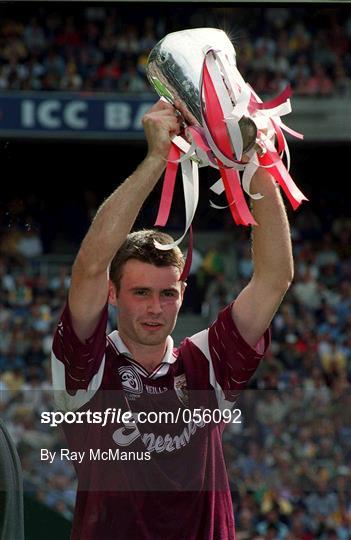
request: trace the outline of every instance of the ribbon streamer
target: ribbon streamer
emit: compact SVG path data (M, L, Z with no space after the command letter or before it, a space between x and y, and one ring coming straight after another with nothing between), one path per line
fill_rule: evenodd
M280 117L291 112L290 98L292 94L290 86L273 99L263 102L250 86L244 80L236 67L230 64L225 54L207 45L203 50L204 58L200 82L200 105L202 117L202 126L189 126L186 131L191 140L191 144L182 136L174 137L169 154L158 213L155 226L165 226L169 217L179 162L181 166L185 204L186 223L183 235L175 242L165 245L154 243L161 250L170 249L178 245L189 231L189 244L187 258L181 279L186 279L191 265L193 239L191 225L197 207L199 194L198 167L210 166L219 170L221 177L210 189L217 194L225 193L230 211L236 224L241 225L257 225L248 207L243 190L253 199L262 199L261 193L251 193L250 186L251 180L258 167L267 168L281 187L294 209L307 199L296 185L289 173L290 157L288 146L283 131L301 140L303 135L291 129L282 122ZM245 151L244 144L239 122L244 117L251 119L256 126L257 136L253 148ZM226 208L217 205L210 201L211 206L218 209ZM287 168L282 160L285 153L287 160ZM242 161L243 153L248 160Z
M172 202L178 165L177 161L180 156L180 152L178 148L172 144L170 150L168 157L168 161L164 179L162 192L161 196L161 200L156 220L155 225L156 226L164 227L168 220Z
M194 217L198 202L199 193L198 172L198 166L196 162L188 160L181 163L182 170L183 186L185 202L186 224L184 234L177 240L169 244L161 244L155 240L154 243L157 248L161 250L166 250L171 249L180 244L190 227ZM176 170L173 169L171 174L167 179L169 186L166 185L166 176L164 183L164 191L168 194L174 186L176 173ZM168 205L169 199L167 199L164 208L167 212L169 209ZM160 222L156 221L155 225L163 226L164 220ZM166 217L166 212L162 213L162 218Z

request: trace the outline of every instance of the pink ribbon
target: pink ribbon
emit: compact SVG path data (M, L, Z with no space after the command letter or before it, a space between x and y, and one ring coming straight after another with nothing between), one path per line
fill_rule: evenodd
M159 226L164 227L168 220L172 202L175 184L176 177L178 168L178 163L177 161L180 157L180 150L176 146L172 144L169 152L167 166L165 174L158 213L155 223L155 226Z
M275 150L268 150L264 155L257 157L261 166L268 167L270 172L275 179L281 186L295 211L304 199L306 201L308 200L296 185L282 162L278 154Z
M240 186L240 180L238 172L234 169L224 168L221 162L217 160L225 189L226 196L233 219L237 225L257 225L247 205L244 195Z
M288 98L292 96L292 90L289 84L279 95L275 97L271 100L264 102L259 102L254 94L251 91L251 96L249 108L253 109L251 111L260 110L273 109L286 102Z

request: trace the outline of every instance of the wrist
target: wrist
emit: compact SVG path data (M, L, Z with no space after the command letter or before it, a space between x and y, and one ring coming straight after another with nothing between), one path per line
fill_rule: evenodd
M167 163L167 158L166 158L159 154L150 152L145 156L144 162L155 168L161 168L162 170L166 167Z
M150 176L159 178L165 170L168 161L161 156L154 154L149 153L144 159L140 166L144 169L146 177Z

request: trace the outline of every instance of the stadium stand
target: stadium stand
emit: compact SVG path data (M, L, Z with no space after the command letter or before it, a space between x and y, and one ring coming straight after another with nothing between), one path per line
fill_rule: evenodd
M315 10L289 7L270 8L250 7L250 22L246 21L245 11L241 8L209 7L205 10L200 8L187 11L175 7L171 14L167 11L156 16L141 4L131 17L130 11L123 3L120 7L86 6L80 9L62 6L58 9L39 6L35 15L24 8L22 12L7 18L3 17L0 24L0 90L19 90L48 91L52 90L122 92L141 93L148 89L145 73L145 66L148 54L157 41L169 32L184 28L184 11L187 16L187 27L209 26L228 28L238 52L238 66L245 79L249 81L258 94L277 93L290 83L296 95L311 96L349 95L351 90L351 56L350 49L351 21L349 11L342 7L330 9L317 6Z

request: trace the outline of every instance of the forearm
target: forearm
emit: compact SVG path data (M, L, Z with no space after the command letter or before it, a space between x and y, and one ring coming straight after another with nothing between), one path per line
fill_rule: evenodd
M254 176L252 182L251 191L255 193L260 192L264 197L258 200L253 200L253 214L259 226L253 226L253 241L252 245L253 251L254 277L257 277L273 287L282 288L288 287L293 278L293 261L291 240L289 224L286 212L280 191L273 178L266 169L260 168Z
M104 202L99 209L83 241L76 260L76 265L84 266L85 272L95 275L106 271L112 259L130 231L145 200L156 184L165 168L166 162L163 158L148 155L132 175L127 178Z

